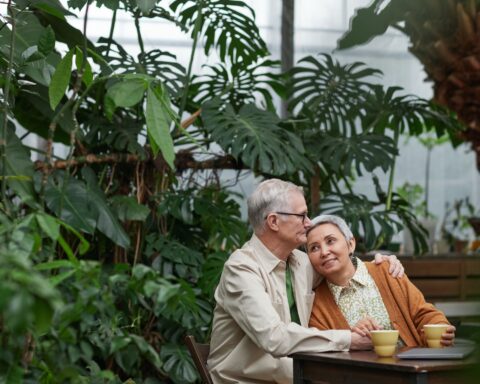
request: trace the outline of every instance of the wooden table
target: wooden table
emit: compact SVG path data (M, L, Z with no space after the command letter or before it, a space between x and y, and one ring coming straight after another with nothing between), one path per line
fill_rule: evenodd
M478 356L474 356L461 360L400 360L395 357L385 358L380 358L372 351L356 351L354 352L337 352L313 354L298 353L291 356L294 362L294 384L302 384L306 383L313 384L328 383L335 384L339 383L352 384L372 384L376 383L397 384L405 383L416 384L448 384L480 384Z

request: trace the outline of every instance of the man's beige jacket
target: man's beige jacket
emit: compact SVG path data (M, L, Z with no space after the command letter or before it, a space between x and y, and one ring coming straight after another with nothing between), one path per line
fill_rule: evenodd
M346 351L350 348L351 335L350 331L322 331L312 328L307 329L314 296L312 290L313 270L306 254L296 250L289 256L289 266L291 270L296 302L301 325L291 322L286 290L285 273L286 263L271 253L255 235L243 247L232 254L226 263L218 286L215 293L216 306L214 315L210 354L208 360L208 367L215 384L243 383L274 383L289 384L293 382L293 362L287 355L298 352Z

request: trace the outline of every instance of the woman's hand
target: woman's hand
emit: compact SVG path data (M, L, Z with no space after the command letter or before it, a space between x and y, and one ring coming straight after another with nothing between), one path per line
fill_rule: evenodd
M395 255L385 255L378 253L376 254L375 255L374 260L375 264L379 264L383 262L383 261L387 261L390 263L389 272L394 278L399 278L403 277L404 273L404 267Z
M369 350L373 348L373 347L371 339L367 336L362 336L355 332L351 332L351 341L350 350Z
M454 344L455 332L456 328L454 326L450 325L447 329L445 333L442 334L441 341L440 341L443 346L451 346Z
M360 335L361 336L368 336L370 331L373 330L381 330L382 328L377 322L376 320L370 317L367 316L357 322L352 328L352 332L354 332Z

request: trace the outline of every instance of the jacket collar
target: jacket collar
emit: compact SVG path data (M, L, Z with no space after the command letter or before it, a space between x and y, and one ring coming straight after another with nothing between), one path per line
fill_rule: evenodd
M286 263L280 259L271 252L255 234L253 234L250 243L254 247L256 252L259 256L259 262L269 273L275 269L280 263Z

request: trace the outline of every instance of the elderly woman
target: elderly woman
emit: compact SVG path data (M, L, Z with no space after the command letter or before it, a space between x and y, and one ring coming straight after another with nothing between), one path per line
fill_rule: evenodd
M369 263L364 263L353 255L356 243L351 231L343 219L333 215L320 215L312 220L312 224L307 233L307 252L314 269L325 278L317 288L309 325L323 330L332 329L349 329L362 335L368 334L369 330L382 329L398 329L401 341L407 346L425 346L426 342L422 330L423 324L449 324L445 316L431 304L426 302L421 292L405 276L401 279L392 278L388 272L388 266L384 264L374 267ZM441 344L448 346L453 344L455 327L450 326L442 336Z

